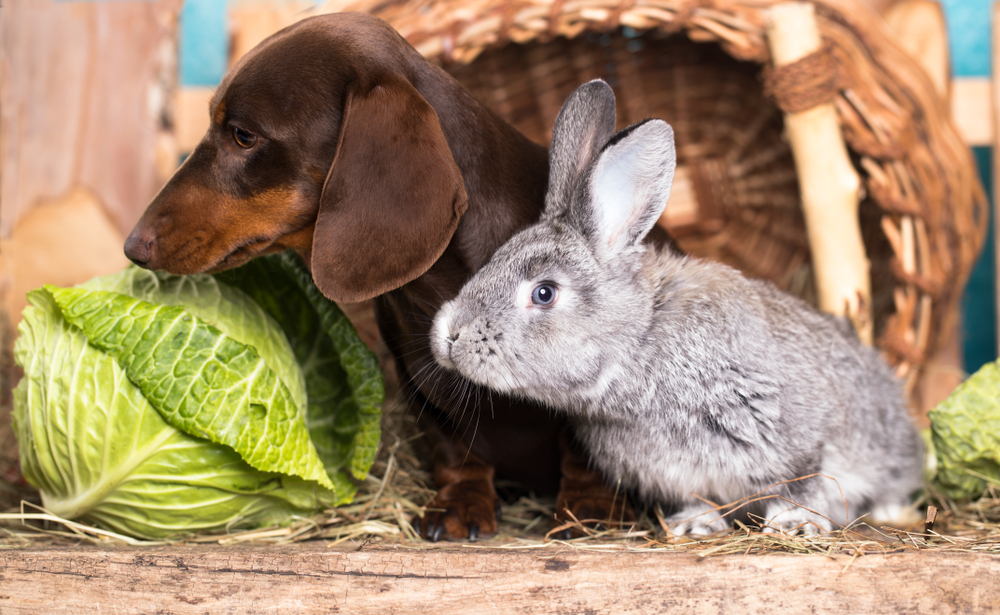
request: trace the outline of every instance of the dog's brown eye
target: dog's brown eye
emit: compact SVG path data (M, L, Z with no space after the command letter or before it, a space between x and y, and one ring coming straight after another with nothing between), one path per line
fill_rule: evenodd
M234 139L239 146L246 149L253 147L257 140L257 136L251 133L235 127L233 130Z

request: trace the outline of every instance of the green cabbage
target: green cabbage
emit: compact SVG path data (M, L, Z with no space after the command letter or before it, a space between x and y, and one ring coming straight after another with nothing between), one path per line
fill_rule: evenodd
M928 414L930 420L933 445L937 460L934 483L943 494L955 500L977 499L990 485L1000 485L1000 365L995 362L984 366L955 389L949 397Z
M20 443L22 472L41 492L44 506L56 515L93 522L143 539L176 536L203 530L276 524L351 501L356 487L349 477L364 478L373 460L379 437L380 406L384 393L378 363L337 307L321 295L296 255L287 254L258 259L239 269L216 275L176 276L134 268L69 289L49 287L29 292L14 357L25 373L14 392L14 427Z

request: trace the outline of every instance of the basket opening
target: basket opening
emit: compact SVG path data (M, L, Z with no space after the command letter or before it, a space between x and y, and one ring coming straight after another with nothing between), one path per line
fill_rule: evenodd
M578 85L595 78L605 79L616 92L619 128L649 117L663 118L674 127L678 157L678 181L661 223L686 253L723 262L753 277L767 279L815 305L816 295L797 177L790 147L783 137L784 124L780 110L764 93L761 64L732 58L716 43L695 42L682 35L653 30L639 32L626 27L605 33L589 31L571 40L560 36L545 42L511 43L485 51L469 64L446 67L465 87L532 140L548 145L554 121L563 102ZM860 213L866 248L873 264L873 304L877 337L894 310L892 296L894 281L889 270L891 250L880 230L880 212L875 202L865 198ZM858 160L854 161L860 175L866 175Z

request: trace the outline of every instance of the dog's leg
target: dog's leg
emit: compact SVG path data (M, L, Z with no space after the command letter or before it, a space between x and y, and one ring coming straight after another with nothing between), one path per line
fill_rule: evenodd
M561 456L561 476L560 487L556 502L555 522L557 526L576 520L590 527L602 525L610 526L635 522L635 515L627 501L625 491L608 485L604 476L597 470L590 467L585 456L574 443L568 426L561 431L559 438L559 445ZM573 528L561 531L558 537L565 539L582 536L580 529Z
M434 480L438 493L426 506L427 513L413 519L413 526L421 536L436 542L442 540L474 540L496 534L500 512L499 501L493 482L494 467L472 452L462 439L459 432L447 418L447 413L425 397L409 373L414 364L416 373L433 373L433 361L423 342L430 319L412 317L420 311L398 292L377 297L372 303L382 337L395 358L401 391L408 404L408 411L418 418L420 428L431 445ZM401 323L417 330L403 329ZM417 362L409 365L404 357ZM398 314L410 314L406 319Z
M494 469L472 453L453 429L439 425L433 417L421 421L422 427L433 443L434 478L438 491L434 499L427 504L427 511L423 518L413 520L421 536L435 542L442 538L457 540L468 539L474 542L477 538L491 536L496 533L500 516L500 502L493 485Z

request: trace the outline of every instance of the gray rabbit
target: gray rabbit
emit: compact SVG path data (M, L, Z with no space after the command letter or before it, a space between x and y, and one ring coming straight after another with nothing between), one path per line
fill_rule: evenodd
M565 103L554 126L550 184L541 221L514 236L436 317L430 342L438 362L487 387L541 402L569 415L581 444L606 477L616 478L646 501L664 503L674 512L667 520L675 533L705 534L731 527L731 520L713 505L745 500L768 530L829 530L869 513L882 520L899 519L922 482L923 445L908 415L897 380L875 350L861 344L847 320L823 314L768 283L746 278L730 267L651 248L641 241L666 207L675 167L673 131L663 120L647 120L614 134L615 104L611 87L599 80L582 85Z

